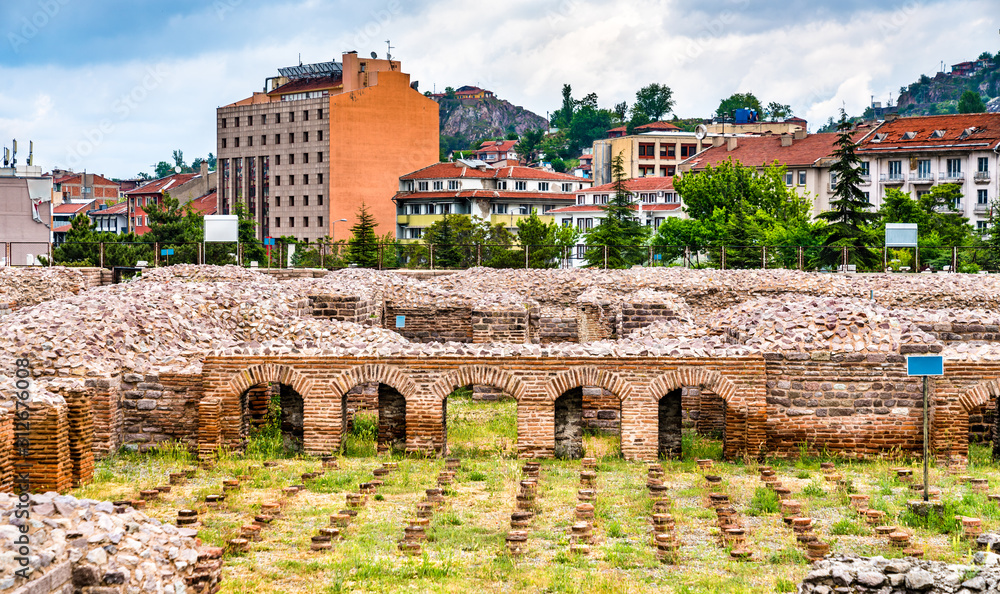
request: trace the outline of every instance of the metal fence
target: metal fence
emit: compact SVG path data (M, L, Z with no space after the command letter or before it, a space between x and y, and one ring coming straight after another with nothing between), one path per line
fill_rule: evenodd
M49 264L77 266L88 265L106 268L202 264L252 266L263 268L317 268L336 269L354 266L380 269L457 270L475 267L510 268L566 268L583 267L610 268L671 266L689 268L726 269L779 269L872 272L956 271L961 272L997 271L1000 267L1000 251L984 247L925 247L915 248L788 246L720 246L702 247L680 246L529 245L386 243L360 245L332 244L277 244L265 247L257 244L217 243L127 243L107 242L50 244L46 243L0 242L0 266L32 266Z

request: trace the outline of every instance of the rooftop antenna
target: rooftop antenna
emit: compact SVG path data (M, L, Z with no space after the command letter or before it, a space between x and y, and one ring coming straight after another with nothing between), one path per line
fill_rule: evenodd
M387 60L392 60L391 51L395 47L391 46L390 40L386 40L387 46Z
M302 65L301 53L298 54L299 58L298 60L299 66L303 66Z
M33 166L33 141L29 141L29 154L27 162L28 167Z
M374 51L373 50L370 54L372 58L373 59L377 59L377 53Z
M15 138L13 141L13 145L11 157L11 162L10 166L12 167L16 167L16 160L17 146L17 142Z

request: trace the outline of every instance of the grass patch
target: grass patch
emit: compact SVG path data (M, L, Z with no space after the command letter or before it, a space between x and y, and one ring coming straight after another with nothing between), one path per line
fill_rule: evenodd
M838 536L844 535L861 536L865 536L871 534L868 528L862 524L849 518L844 518L834 523L830 529L830 534Z
M746 513L751 516L758 516L777 513L780 509L780 501L776 493L770 489L765 487L757 487L751 500Z
M463 458L516 458L517 426L517 403L513 399L507 398L496 401L476 401L472 399L472 391L467 388L461 388L450 394L446 401L447 416L446 420L448 449L450 455Z

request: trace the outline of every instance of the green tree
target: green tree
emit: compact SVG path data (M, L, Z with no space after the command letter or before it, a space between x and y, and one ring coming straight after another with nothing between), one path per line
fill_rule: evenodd
M568 84L564 84L562 90L562 95L563 99L561 108L552 115L552 124L556 127L561 129L569 127L572 122L577 103L572 96L572 87Z
M544 134L540 128L533 130L529 130L522 134L518 142L515 146L515 152L529 164L535 161L537 157L540 144L542 141Z
M764 114L759 99L751 92L745 93L736 93L727 98L722 100L716 112L716 117L731 117L734 111L741 108L748 108L756 110L758 114Z
M620 125L624 125L627 121L627 116L629 112L629 107L627 103L623 101L615 105L612 111L614 112L616 119L617 117L616 123Z
M187 168L184 159L183 155L183 151L178 149L173 151L172 157L174 161L175 166L181 169L182 171Z
M96 266L99 262L99 246L93 243L96 241L95 234L92 229L92 220L85 214L81 213L72 218L70 228L67 232L65 241L53 251L53 259L56 264L75 264L83 266Z
M159 161L154 167L154 174L157 179L161 178L166 177L174 173L173 166L169 163L165 161Z
M640 89L636 94L636 101L633 109L644 113L653 121L659 121L673 110L674 102L672 95L672 91L668 86L657 83L653 83Z
M612 171L614 195L607 204L601 207L604 216L599 225L587 234L586 241L591 247L586 251L585 258L589 267L601 267L605 265L605 254L608 268L625 268L644 262L646 258L646 250L642 249L648 236L648 230L636 217L634 194L628 190L623 154L619 153L612 160Z
M1000 269L1000 199L995 199L991 204L989 217L986 232L983 236L983 243L986 248L986 265L991 270L996 270Z
M967 90L962 93L958 103L958 112L962 114L979 113L986 112L986 106L978 92L971 90Z
M780 103L772 101L768 103L763 114L761 114L765 119L773 121L785 119L792 116L792 110L790 105Z
M560 251L556 245L558 226L555 222L544 223L539 217L536 210L532 209L531 215L525 219L518 220L516 224L518 229L518 242L528 250L528 267L533 268L552 268L557 267Z
M436 268L466 268L475 266L478 260L483 266L500 268L523 267L523 252L519 250L511 250L515 237L501 223L493 224L473 216L454 214L444 216L426 229L423 238L424 244L434 244L434 263ZM419 259L424 257L422 253L414 252Z
M377 267L379 262L379 254L378 237L375 231L377 224L375 218L368 210L366 204L362 202L358 211L356 224L351 228L352 236L348 242L347 262L360 267L371 268Z
M874 241L869 225L878 219L878 214L869 210L869 202L860 188L862 181L860 170L860 160L855 153L856 145L853 139L854 128L847 120L846 114L842 109L835 150L833 154L836 160L829 169L836 181L830 203L830 210L820 213L819 217L828 223L829 233L823 243L824 249L820 258L823 264L835 266L841 262L841 248L846 247L855 248L855 256L862 265L870 268L874 267L879 258L869 247Z
M700 264L699 253L712 243L710 233L703 222L692 218L668 217L659 227L651 241L656 253L660 256L660 263L667 264L675 261L685 256L686 248L690 249L692 258L696 264Z
M189 204L180 205L178 200L166 193L160 203L151 203L144 208L149 220L150 231L141 236L146 243L158 243L160 249L174 249L175 253L168 261L192 263L197 261L198 245L203 239L203 216L190 208ZM206 261L210 254L206 253Z
M992 61L993 59L993 55L992 53L988 51L983 51L978 58L978 60L987 60Z
M605 137L608 130L612 128L613 116L612 112L592 106L588 103L579 109L575 114L569 129L568 142L571 155L578 155L583 148L591 146L594 141Z

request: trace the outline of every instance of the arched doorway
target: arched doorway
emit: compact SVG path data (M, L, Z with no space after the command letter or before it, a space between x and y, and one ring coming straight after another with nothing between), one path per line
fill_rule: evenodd
M517 401L513 396L494 386L482 384L474 384L457 388L442 400L442 443L438 453L442 455L451 455L463 458L486 457L517 457Z
M613 392L599 386L580 386L569 389L557 398L554 403L555 440L553 453L558 458L580 458L585 455L598 458L621 455L621 401Z
M270 442L267 447L271 449L279 447L287 451L298 452L303 449L304 429L304 401L302 395L289 385L277 382L264 382L249 387L240 395L241 413L240 434L245 444L249 440L264 440Z
M682 453L683 433L682 422L683 418L682 409L682 389L678 388L671 391L658 400L658 457L663 458L679 459Z
M406 452L406 400L402 393L387 384L376 382L365 382L344 393L341 403L342 417L342 451L348 455L368 455Z

